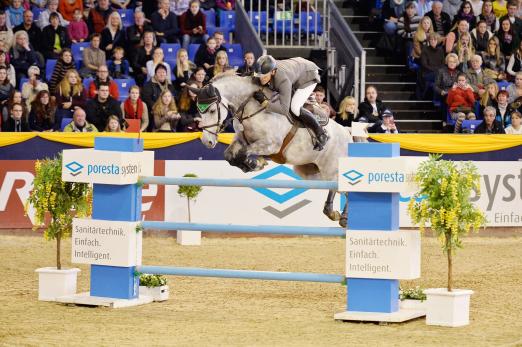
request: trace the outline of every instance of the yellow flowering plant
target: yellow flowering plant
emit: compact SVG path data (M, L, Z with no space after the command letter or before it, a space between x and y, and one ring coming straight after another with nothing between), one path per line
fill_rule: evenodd
M45 227L44 236L46 240L56 240L57 244L57 251L56 255L57 269L61 269L61 240L71 235L72 227L72 221L74 217L85 217L91 215L92 201L92 190L88 183L80 183L66 182L62 181L62 157L60 153L56 158L52 159L37 160L35 164L35 175L33 183L33 188L26 203L25 210L27 214L29 205L33 206L35 213L35 220L32 228L35 230L41 227Z
M448 280L447 287L448 291L452 291L453 286L452 257L457 248L462 248L461 236L485 226L486 220L484 213L470 201L471 194L475 192L480 196L480 175L475 165L471 162L458 162L441 159L441 155L430 155L428 160L422 162L419 166L414 178L420 190L411 198L408 208L408 212L414 225L419 225L422 232L429 224L438 238L447 257L448 265Z

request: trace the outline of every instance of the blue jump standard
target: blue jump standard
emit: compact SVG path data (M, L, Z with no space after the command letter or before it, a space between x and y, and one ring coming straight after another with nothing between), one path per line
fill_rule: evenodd
M292 226L278 226L266 225L262 226L242 225L220 224L183 223L174 222L152 221L143 221L141 224L144 229L175 230L187 230L211 232L222 233L247 233L266 234L289 235L331 236L336 237L345 237L345 229L340 227L314 227Z
M229 187L265 188L311 189L330 190L338 190L338 181L332 181L298 180L283 180L261 179L222 179L200 178L168 177L154 176L145 176L140 178L140 182L147 184L180 185L208 186Z
M92 218L100 220L121 221L139 221L141 218L141 187L135 184L124 185L94 184L93 193L93 207ZM91 272L90 295L93 296L128 299L138 298L139 278L134 275L135 267L123 267L111 266L91 265ZM139 152L143 151L143 140L122 138L95 137L95 150L100 150L122 152Z
M212 269L204 268L180 267L153 266L139 266L136 270L142 273L181 276L204 277L229 278L265 280L289 281L312 282L335 283L345 283L345 276L341 275L325 274L309 273L287 272L253 271L247 270Z
M348 196L348 222L347 233L351 230L370 230L393 231L399 229L399 193L362 193L350 192ZM347 278L347 311L372 312L381 312L390 313L398 311L398 298L399 282L395 279L379 279ZM348 157L400 157L400 144L356 143L348 145Z

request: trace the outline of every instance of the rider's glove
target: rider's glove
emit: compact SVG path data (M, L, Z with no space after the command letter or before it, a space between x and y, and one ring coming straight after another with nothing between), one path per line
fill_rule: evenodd
M261 91L255 91L253 95L253 98L261 104L261 105L265 106L268 102L268 100L264 93Z

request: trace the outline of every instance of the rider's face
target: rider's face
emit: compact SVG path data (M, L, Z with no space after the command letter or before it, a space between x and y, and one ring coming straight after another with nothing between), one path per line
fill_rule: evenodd
M265 85L269 83L271 79L272 75L272 73L270 73L262 75L259 77L261 85Z

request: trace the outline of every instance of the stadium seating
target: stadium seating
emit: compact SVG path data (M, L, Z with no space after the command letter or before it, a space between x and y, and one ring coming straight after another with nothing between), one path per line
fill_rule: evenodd
M498 81L497 83L499 91L500 90L506 90L509 86L511 83L507 81L503 80L502 81Z
M244 65L243 60L244 62L243 56L243 52L242 48L240 44L224 44L225 49L226 48L229 61L229 65L233 67L240 67Z
M206 16L206 23L207 31L208 31L210 27L216 28L216 14L214 9L210 9L212 10L202 10L203 12Z
M88 91L90 84L93 80L93 78L84 78L82 82L84 89Z
M114 79L118 86L119 94L119 101L123 101L128 98L129 92L129 88L134 85L136 85L136 83L134 79L130 78L131 79Z
M265 11L261 11L259 12L249 12L248 15L255 30L260 32L261 33L265 34L266 33L270 33L274 30L269 26L268 21L268 13Z
M198 44L190 44L189 47L188 51L189 59L190 61L194 62L195 57L200 45Z
M85 48L90 46L90 42L84 42L80 43L73 43L71 46L72 56L76 63L83 61L83 51Z
M482 120L464 120L462 124L462 128L463 132L474 132L475 128L481 123L482 123Z
M46 80L49 81L51 80L51 77L55 66L57 61L56 59L48 59L46 62Z
M284 33L288 34L296 31L293 28L294 24L294 20L293 13L289 11L276 11L273 18L274 22L274 27L277 33Z
M18 86L18 89L21 91L24 84L25 83L29 81L29 79L27 78L21 78Z
M220 27L227 30L228 31L235 31L235 24L236 16L235 11L219 11Z
M176 64L176 56L178 51L181 47L180 44L175 44L163 43L159 47L163 49L165 60L171 67L172 69Z
M299 16L295 19L302 24L300 30L302 34L308 32L311 34L315 34L317 29L317 34L320 35L323 33L323 21L320 13L316 12L301 12Z
M122 20L122 23L124 27L132 26L134 23L134 13L132 9L118 9L117 12L119 13Z
M64 128L74 119L70 118L62 118L61 122L60 131L62 131L63 133Z

